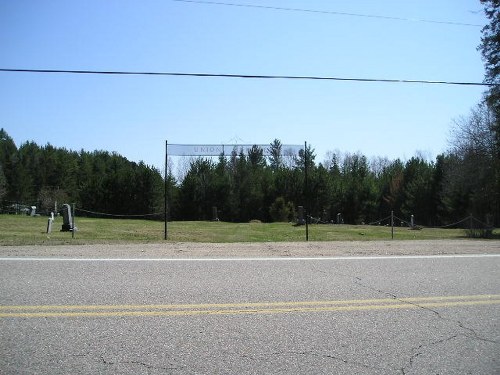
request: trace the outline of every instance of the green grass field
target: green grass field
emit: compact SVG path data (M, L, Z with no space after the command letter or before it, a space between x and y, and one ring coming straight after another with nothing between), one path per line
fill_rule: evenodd
M126 243L164 242L164 223L155 221L114 219L76 218L76 224L77 230L73 239L71 232L60 232L63 219L59 217L54 221L52 233L46 234L47 222L47 217L32 217L20 215L0 215L0 245L46 245L69 244ZM305 226L296 227L287 223L236 223L214 222L169 222L168 227L168 242L208 242L217 243L240 242L266 242L305 241ZM391 239L391 227L346 225L309 225L309 241L324 241L385 240ZM457 239L466 237L464 230L456 229L437 229L425 228L421 230L410 230L406 228L394 227L394 239L401 240L446 239ZM494 238L499 238L500 232L497 228L494 232Z

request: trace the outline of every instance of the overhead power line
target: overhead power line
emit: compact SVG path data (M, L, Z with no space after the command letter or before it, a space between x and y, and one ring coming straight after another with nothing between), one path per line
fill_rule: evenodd
M416 19L400 17L379 15L362 14L358 13L352 13L332 11L301 8L294 8L270 6L250 4L240 4L224 2L193 0L172 0L172 1L196 4L227 6L246 8L253 8L269 10L300 12L344 16L370 18L398 21L419 22L441 24L458 26L477 27L482 27L483 25L474 24L450 21L446 21L423 19Z
M194 73L170 72L155 72L111 71L81 70L65 70L43 69L26 69L0 68L0 72L19 73L59 74L78 74L101 75L133 75L156 76L198 77L215 78L257 79L299 80L343 81L348 82L389 83L418 84L450 85L471 86L499 86L500 84L491 83L469 82L446 81L424 80L388 79L366 78L333 77L325 76L300 76L278 75L259 75L237 74Z

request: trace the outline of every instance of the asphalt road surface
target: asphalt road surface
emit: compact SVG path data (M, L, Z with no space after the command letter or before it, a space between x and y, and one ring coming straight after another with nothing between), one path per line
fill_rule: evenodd
M5 374L378 374L500 374L500 255L467 255L467 256L312 258L155 259L7 258L0 258L0 373Z

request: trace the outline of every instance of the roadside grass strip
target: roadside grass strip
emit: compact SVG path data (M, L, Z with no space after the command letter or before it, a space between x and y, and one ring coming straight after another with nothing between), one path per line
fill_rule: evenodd
M464 306L496 305L500 303L500 295L486 295L444 296L397 298L344 300L328 301L306 301L272 302L226 303L202 304L169 304L147 305L24 305L0 306L0 318L50 318L93 317L140 317L173 316L231 315L252 314L312 313L317 312L367 311L376 310L434 308L440 307L444 308Z

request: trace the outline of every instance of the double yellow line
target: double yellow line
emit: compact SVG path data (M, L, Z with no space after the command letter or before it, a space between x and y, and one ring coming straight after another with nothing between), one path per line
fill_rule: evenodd
M24 305L0 306L0 318L25 318L76 317L137 317L160 316L191 316L214 315L265 314L298 313L354 311L387 310L394 309L443 308L463 306L495 305L500 304L500 295L488 295L441 296L400 298L368 299L325 301L260 302L240 303L198 304L167 304L145 305Z

